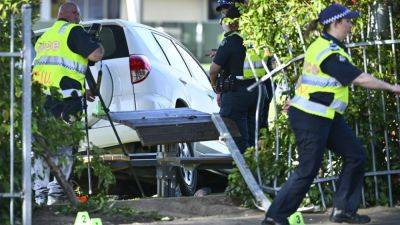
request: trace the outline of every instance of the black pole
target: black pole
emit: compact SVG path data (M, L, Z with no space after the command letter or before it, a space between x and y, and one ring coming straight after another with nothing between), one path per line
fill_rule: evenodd
M107 108L101 95L100 92L97 88L97 86L93 76L89 68L88 67L88 71L86 75L86 79L88 83L88 85L90 89L94 95L99 97L99 100L103 109L106 114L108 121L109 121L115 135L119 144L123 151L124 155L129 157L129 155L119 136L119 135L117 132L113 122L109 113L109 109ZM101 68L99 72L101 76L102 71Z
M92 187L91 166L90 151L90 147L88 125L88 119L87 106L87 102L86 93L83 97L83 104L85 116L85 129L87 142L86 153L88 160L87 170L88 176L88 192L90 196L92 193Z

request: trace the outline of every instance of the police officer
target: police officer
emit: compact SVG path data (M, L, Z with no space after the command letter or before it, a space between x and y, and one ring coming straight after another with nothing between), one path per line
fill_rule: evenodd
M310 28L316 28L316 24L320 23L324 26L323 33L309 47L305 55L303 72L297 83L295 94L291 101L289 111L289 121L295 136L299 157L299 165L286 182L278 193L268 211L262 224L289 224L286 218L296 211L318 172L322 162L325 148L328 148L344 159L342 170L333 202L333 210L329 221L340 223L344 222L361 224L370 222L370 218L365 215L359 215L357 212L361 198L361 192L364 176L364 165L366 158L365 151L360 141L343 119L343 114L348 103L349 87L352 84L367 88L387 90L400 95L400 86L389 84L363 72L353 65L351 57L347 54L343 41L351 31L352 25L351 19L359 16L358 12L350 10L339 4L332 4L326 8L319 14L318 19L312 22Z
M102 59L104 50L101 45L92 41L90 36L85 32L82 26L78 25L80 21L80 11L77 5L69 2L61 5L58 14L58 19L37 41L35 45L36 56L33 63L33 80L43 85L43 90L46 95L46 101L44 107L53 117L60 118L69 123L71 123L77 120L82 110L82 96L84 93L89 101L93 101L94 97L88 90L85 94L85 75L88 70L88 61L96 62ZM51 205L58 201L60 198L65 197L62 189L55 179L49 183L49 168L40 157L36 157L33 168L34 178L33 188L35 192L35 202L42 206L45 202L48 193L47 205ZM58 153L54 163L60 163L62 157L64 157L64 163L60 167L67 180L72 170L72 146L66 146L57 150ZM51 88L57 90L62 99L56 97L56 94L50 92Z
M232 119L236 124L242 137L234 138L236 144L242 153L244 152L247 147L253 145L255 133L254 132L255 116L258 91L247 92L246 87L253 83L255 80L248 80L244 79L243 68L244 62L246 55L246 49L243 45L243 39L238 32L238 22L236 21L227 23L222 21L221 25L225 32L224 37L217 51L210 68L210 77L212 86L216 92L221 94L221 107L220 112L221 116ZM223 16L222 20L226 18L235 19L240 17L239 11L234 5L233 1L220 1L221 5L226 4L230 7L225 8L219 7L216 9L222 11ZM221 91L217 86L217 79L219 73L220 75L220 83L225 84Z

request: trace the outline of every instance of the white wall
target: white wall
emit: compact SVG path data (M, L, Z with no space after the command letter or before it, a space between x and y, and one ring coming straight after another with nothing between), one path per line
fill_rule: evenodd
M192 22L207 21L208 13L207 0L142 0L143 8L142 14L143 22Z
M47 21L51 20L51 0L41 0L40 11L40 20L43 21Z
M142 0L122 0L120 6L120 17L121 19L125 19L133 22L137 22L139 23L141 22L142 12L141 10L142 6Z

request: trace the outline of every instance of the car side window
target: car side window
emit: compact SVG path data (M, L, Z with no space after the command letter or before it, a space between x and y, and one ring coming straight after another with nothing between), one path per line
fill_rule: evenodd
M182 58L180 54L172 42L172 41L167 38L157 34L154 34L154 36L157 40L164 52L166 56L172 67L173 67L183 72L188 75L190 75L185 63Z
M204 71L198 63L189 52L179 45L177 43L176 45L178 49L185 61L190 71L192 76L203 86L207 88L211 88L211 85L206 73Z
M137 28L137 32L144 42L152 54L153 55L159 60L164 63L168 65L168 61L163 52L161 48L157 42L155 38L152 34L148 29Z

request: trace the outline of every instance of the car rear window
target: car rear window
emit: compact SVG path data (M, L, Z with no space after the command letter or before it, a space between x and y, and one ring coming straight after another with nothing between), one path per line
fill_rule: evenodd
M185 61L190 71L192 76L202 85L207 88L211 88L211 85L207 75L200 65L199 64L190 53L181 46L179 44L175 43L178 49Z
M151 32L147 29L136 27L138 28L135 28L137 32L149 50L152 54L154 56L163 63L166 64L168 64L167 58L165 56L161 48L158 44Z
M157 34L154 34L154 36L166 55L168 60L172 67L181 71L188 75L190 74L186 66L186 65L178 51L170 39L167 38Z
M103 59L105 60L108 59L120 58L125 57L129 57L129 53L127 45L123 28L119 26L115 25L104 25L100 33L101 44L103 45L105 51Z

